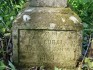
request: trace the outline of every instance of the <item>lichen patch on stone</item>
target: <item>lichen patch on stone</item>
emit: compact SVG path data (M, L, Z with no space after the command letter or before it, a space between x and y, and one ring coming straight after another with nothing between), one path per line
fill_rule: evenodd
M54 29L56 25L57 24L51 23L50 23L50 29Z
M21 17L21 15L16 18L18 19L22 18Z
M23 13L19 12L18 16L19 16Z
M68 18L74 22L74 23L78 23L79 22L77 18L73 16L71 16Z
M13 23L17 23L19 21L15 20L14 21Z
M63 19L61 16L62 22L65 22L66 21L64 17Z
M31 12L35 9L33 8L29 9L26 9L25 12Z
M20 12L17 17L16 19L20 19L21 18L23 13L21 12Z
M50 13L52 13L52 10L47 11Z
M42 12L42 10L38 10L38 12Z
M26 22L30 20L32 18L28 15L23 15L23 21Z
M42 19L42 17L38 17L38 19Z

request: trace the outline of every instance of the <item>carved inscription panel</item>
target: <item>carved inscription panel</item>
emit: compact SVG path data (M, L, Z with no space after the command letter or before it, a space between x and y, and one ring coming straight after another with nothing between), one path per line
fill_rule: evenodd
M57 31L41 30L19 30L19 63L21 64L25 64L29 65L30 64L35 65L36 63L36 65L40 64L41 65L45 63L50 64L60 64L64 66L68 65L72 65L75 60L77 60L77 56L80 54L78 52L80 51L79 46L79 40L77 34L77 32L73 31Z

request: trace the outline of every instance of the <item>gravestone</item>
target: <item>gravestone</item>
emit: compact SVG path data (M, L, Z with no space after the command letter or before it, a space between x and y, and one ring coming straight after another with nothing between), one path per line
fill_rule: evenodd
M13 24L12 29L12 36L14 45L13 52L13 60L15 64L17 64L20 69L21 70L28 70L32 67L39 66L44 66L48 68L47 70L53 70L54 65L55 66L61 68L63 68L69 70L75 70L75 67L77 63L77 61L81 55L82 37L82 27L81 20L70 8L66 8L67 6L67 1L65 0L31 0L29 1L30 5L23 10L23 11L19 13Z

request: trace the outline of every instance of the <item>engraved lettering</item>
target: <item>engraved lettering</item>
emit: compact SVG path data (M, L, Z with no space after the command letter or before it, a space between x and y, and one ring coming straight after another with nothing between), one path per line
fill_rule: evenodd
M72 40L70 41L68 40L69 35L68 34L71 34L73 36L72 33L68 32L58 31L47 31L31 30L28 32L27 32L28 30L21 30L20 35L19 44L20 42L19 50L20 54L19 52L19 56L21 63L26 63L24 62L31 64L36 63L34 64L44 63L42 62L49 63L55 63L53 62L57 63L61 63L64 64L64 60L72 60L72 59L76 60L77 56L77 52L75 52L75 50L76 48L77 50L80 49L75 47L77 46L73 47L72 46L74 45L72 45L74 41L76 42L74 38L75 37L69 38ZM68 55L72 55L73 56L68 56ZM63 38L60 36L64 36ZM67 35L68 35L68 37L66 36ZM74 51L72 51L73 49ZM23 57L25 58L22 58Z

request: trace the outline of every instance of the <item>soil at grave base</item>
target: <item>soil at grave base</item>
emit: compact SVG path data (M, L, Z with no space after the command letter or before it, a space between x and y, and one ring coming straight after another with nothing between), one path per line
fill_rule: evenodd
M43 66L38 66L25 67L20 66L16 69L19 70L38 70L41 69L39 68ZM44 67L44 70L54 70L55 68L55 66L48 66L48 65ZM68 68L56 67L63 70L79 70L75 68L69 68L71 67Z
M63 64L57 63L28 63L30 64L24 63L17 63L19 64L15 65L17 69L18 70L40 70L38 69L37 68L43 67L45 70L54 70L55 67L60 68L62 68L62 70L77 70L75 67L76 67L76 65L72 66L74 65L70 66L65 65L67 66L63 66ZM35 68L37 69L31 69L33 68ZM65 68L66 68L67 69L65 69Z
M40 69L36 69L28 68L20 68L16 70L38 70ZM62 68L62 70L79 70L75 68L73 69L74 68L70 69ZM47 69L43 69L46 70L56 70L53 68L45 68ZM60 69L60 68L59 67L59 69Z

